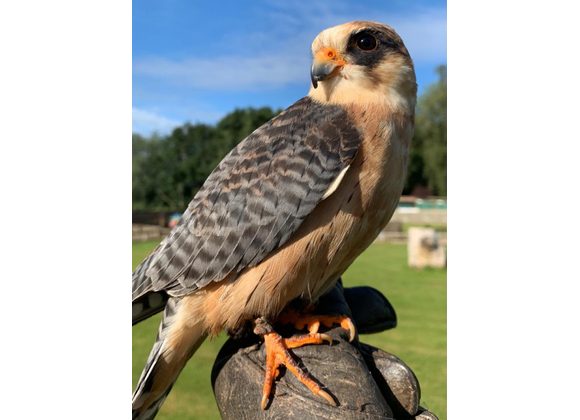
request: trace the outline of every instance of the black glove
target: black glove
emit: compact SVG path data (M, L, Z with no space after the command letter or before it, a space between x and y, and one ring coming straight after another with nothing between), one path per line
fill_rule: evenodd
M335 397L339 404L335 407L314 395L291 374L284 374L276 381L271 402L267 410L262 410L260 405L264 374L265 355L264 348L258 337L250 334L242 338L230 339L224 344L215 361L212 372L212 385L219 410L223 419L285 419L290 418L313 419L358 419L362 418L385 419L438 419L435 415L419 407L420 389L418 381L412 370L397 357L374 347L355 341L349 344L347 333L339 327L326 332L334 339L333 345L310 345L292 350L315 379L325 386L325 390ZM396 327L396 312L387 299L378 291L370 287L343 288L340 280L334 289L320 299L315 308L315 313L349 315L357 327L358 333L373 333Z

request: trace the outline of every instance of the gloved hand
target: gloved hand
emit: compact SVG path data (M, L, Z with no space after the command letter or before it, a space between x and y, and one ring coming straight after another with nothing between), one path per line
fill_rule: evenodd
M362 418L436 420L436 416L420 407L420 389L418 381L411 369L397 357L374 347L359 342L358 338L349 344L347 332L337 327L327 332L334 340L333 345L310 345L291 350L308 370L338 402L338 406L334 407L312 393L291 374L284 374L276 381L271 404L265 411L260 408L261 395L264 378L265 351L258 337L251 334L235 339L231 338L224 344L215 361L212 372L212 385L219 410L223 419L288 419L292 418L309 419L358 419ZM372 333L396 327L396 313L386 298L378 291L370 287L343 288L340 279L334 289L320 299L315 308L316 313L349 315L354 322L359 333Z

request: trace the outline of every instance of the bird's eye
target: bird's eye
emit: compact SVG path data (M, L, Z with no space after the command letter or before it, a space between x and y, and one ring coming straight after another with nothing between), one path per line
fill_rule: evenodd
M377 45L377 41L375 37L367 33L360 33L356 38L356 46L362 50L367 51L373 50L375 49Z

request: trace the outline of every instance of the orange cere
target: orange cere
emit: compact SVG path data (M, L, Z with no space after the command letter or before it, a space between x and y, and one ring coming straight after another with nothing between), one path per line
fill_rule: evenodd
M333 48L329 47L325 47L316 52L315 59L322 62L327 61L334 61L338 66L342 66L346 64L346 62L340 54Z

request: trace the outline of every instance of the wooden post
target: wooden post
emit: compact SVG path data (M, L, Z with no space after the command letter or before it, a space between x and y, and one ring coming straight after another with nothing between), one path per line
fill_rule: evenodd
M439 240L438 234L433 228L427 228L411 227L408 232L408 266L415 268L423 268L427 267L442 268L446 267L446 250Z

